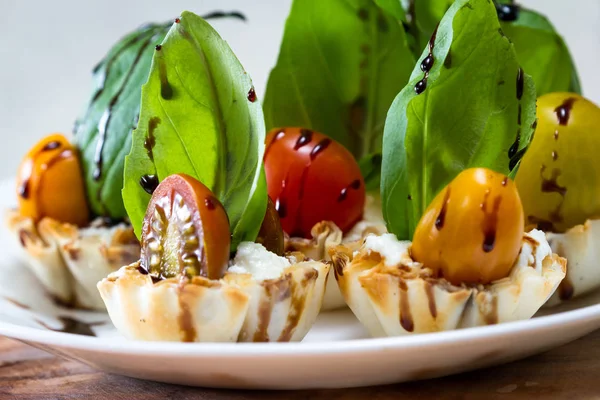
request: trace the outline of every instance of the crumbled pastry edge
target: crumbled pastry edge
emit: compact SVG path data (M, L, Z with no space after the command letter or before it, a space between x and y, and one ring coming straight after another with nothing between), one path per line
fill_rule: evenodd
M223 342L246 341L301 341L314 323L319 313L329 270L330 264L312 261L304 261L286 268L279 278L257 281L250 274L228 273L220 280L209 280L203 277L193 277L190 281L171 278L155 282L141 269L139 261L110 274L97 285L115 326L126 337L139 340L194 341L214 341ZM228 315L226 319L213 314L215 306L219 313ZM201 316L209 314L214 317L203 321ZM202 309L204 305L209 305L211 310Z
M370 258L373 254L365 254L364 240L339 246L331 251L336 279L348 305L373 336L392 336L411 333L422 329L427 332L493 324L529 318L547 301L566 274L566 260L551 252L544 235L539 232L533 234L544 241L539 241L528 232L524 237L524 242L537 243L535 252L544 251L548 252L540 263L540 268L515 265L510 276L487 285L453 285L432 275L430 270L408 258L403 260L406 265L386 266L378 254L379 259L371 260L369 265L358 261L362 257ZM411 317L410 323L397 312L389 319L390 309L407 302L398 301L399 295L406 296L418 297L418 320ZM444 320L440 322L439 306L451 302L458 311L446 310L454 315L444 315ZM535 305L528 301L519 301L524 296L535 297ZM414 274L415 270L419 273L410 277L401 276L409 271ZM405 314L410 311L410 306L403 306ZM514 313L502 312L510 308ZM521 252L515 264L521 260Z
M331 261L330 250L343 243L349 243L364 238L368 235L373 234L382 234L386 232L385 225L383 220L379 196L368 194L363 217L348 233L344 235L338 226L330 221L323 221L313 226L311 233L312 239L285 236L285 249L289 252L298 252L305 255L308 259L328 262ZM327 311L339 309L347 306L343 296L335 280L334 273L332 267L325 294L322 310Z
M49 218L44 218L36 224L31 218L21 216L16 209L5 210L5 224L24 262L52 297L64 305L82 309L105 310L104 304L96 289L96 283L111 272L139 258L139 243L133 243L134 234L132 229L123 223L110 228L106 231L99 231L99 227L81 228Z
M545 305L545 307L552 307L589 294L600 287L600 271L597 266L597 261L600 254L600 218L592 218L561 233L546 232L546 236L553 251L560 256L568 260L567 274L557 290Z

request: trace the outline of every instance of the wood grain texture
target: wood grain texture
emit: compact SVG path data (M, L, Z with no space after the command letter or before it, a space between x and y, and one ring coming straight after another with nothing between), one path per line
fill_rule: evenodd
M318 390L287 392L241 391L202 389L148 382L99 372L74 361L64 360L16 341L0 337L0 399L70 399L83 398L106 399L190 399L211 400L215 399L236 400L262 399L321 400L344 400L431 399L451 400L466 399L508 399L512 400L529 399L600 399L600 330L590 335L565 346L515 363L445 378L387 386L340 390Z

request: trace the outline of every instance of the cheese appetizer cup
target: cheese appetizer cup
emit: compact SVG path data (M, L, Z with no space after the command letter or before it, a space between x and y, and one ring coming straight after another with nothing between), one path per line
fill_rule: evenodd
M89 210L86 200L77 152L63 135L54 134L45 138L33 147L21 163L17 182L18 208L5 211L5 224L24 262L43 285L50 295L63 304L83 308L103 310L104 305L96 289L97 282L108 274L138 258L140 247L131 227L124 222L107 226L102 218L89 221Z
M330 250L343 243L349 243L364 238L370 234L381 234L386 233L385 223L382 218L380 203L378 196L367 194L363 219L352 227L348 233L344 235L340 228L331 221L324 221L317 224L312 228L311 233L312 239L308 239L297 237L290 237L286 235L285 242L285 247L286 251L295 252L300 252L310 259L316 260L331 261ZM347 306L335 280L333 270L331 268L324 300L322 310L327 311L341 308Z
M543 232L536 230L524 234L522 222L523 214L515 184L503 175L484 169L470 169L463 172L436 197L423 216L416 230L413 241L399 241L394 234L371 235L363 240L340 246L332 252L335 274L340 290L352 311L373 336L389 336L440 331L493 324L531 318L556 290L566 273L566 260L553 254Z
M238 246L235 257L229 262L230 239L228 218L224 208L208 188L188 175L171 175L160 183L150 201L143 228L141 260L110 275L97 284L112 321L120 332L129 339L158 341L209 342L253 341L257 342L280 341L301 341L312 326L320 310L330 265L320 262L299 260L292 254L283 257L269 251L260 243L243 242Z
M328 249L343 243L360 239L370 233L386 233L385 224L382 217L380 200L378 194L366 193L365 182L358 164L352 154L340 144L323 134L309 129L288 127L272 129L267 136L267 146L264 158L269 194L281 219L283 229L286 235L285 244L285 251L299 251L312 260L330 261ZM322 310L330 310L346 306L338 289L331 270Z

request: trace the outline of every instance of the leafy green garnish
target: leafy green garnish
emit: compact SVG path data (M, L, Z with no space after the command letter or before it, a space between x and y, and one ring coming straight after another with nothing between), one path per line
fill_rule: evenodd
M556 31L554 27L546 17L532 10L521 8L518 12L518 19L513 22L501 22L501 26L504 32L514 44L517 56L522 66L534 80L538 96L548 93L569 91L581 94L581 89L576 68L568 48L563 39Z
M90 207L94 214L110 217L117 220L123 219L126 215L122 197L124 158L131 145L131 131L136 125L139 112L141 87L147 78L153 54L154 46L162 41L168 30L166 25L152 24L143 27L125 37L112 48L108 54L94 70L95 86L87 109L77 125L74 142L80 151L83 170Z
M124 159L131 146L131 132L135 128L139 117L142 86L148 77L155 46L161 43L173 23L171 22L160 24L148 24L127 35L112 47L103 60L93 70L94 88L85 110L76 124L75 135L75 143L80 151L87 193L91 209L94 214L121 220L127 216L122 198ZM236 12L212 12L204 18L222 18L233 17L245 20L244 16Z
M510 0L495 1L501 28L506 35L514 44L518 59L523 68L534 80L538 96L546 93L567 91L581 93L578 75L572 58L568 48L562 38L548 19L535 11L516 5ZM409 12L412 18L411 27L411 32L415 37L421 48L426 45L428 39L447 10L453 4L454 0L417 0L412 2L412 6Z
M123 199L136 234L140 235L142 222L152 190L148 185L142 186L140 182L154 176L161 180L172 174L185 173L198 179L211 189L223 204L229 217L232 231L232 252L240 241L255 239L266 211L267 199L266 183L262 168L265 134L264 119L260 104L256 99L251 80L227 44L207 22L191 12L183 12L179 22L173 25L162 44L155 52L149 78L142 90L142 101L139 125L134 132L131 153L126 157Z
M411 26L411 34L414 35L419 46L419 50L426 46L431 36L444 15L452 5L455 0L411 0L411 7L409 11L412 17Z
M359 165L363 178L365 182L365 189L370 192L373 191L379 191L380 187L381 175L381 171L382 157L381 153L375 153L364 157L359 161Z
M402 5L400 0L374 0L377 5L399 21L403 22L407 22L405 11Z
M521 70L512 44L501 32L493 3L487 0L457 0L443 18L437 31L423 52L407 86L401 91L391 106L385 125L381 188L383 212L389 230L402 239L411 239L415 228L422 214L438 192L463 170L472 167L485 167L514 176L523 153L529 144L534 128L536 95L533 80ZM432 63L424 62L432 52Z
M299 126L321 132L338 141L351 150L357 159L380 150L385 116L393 99L407 82L415 58L408 47L401 21L405 16L398 0L295 0L288 17L277 63L270 75L265 96L264 106L267 128Z

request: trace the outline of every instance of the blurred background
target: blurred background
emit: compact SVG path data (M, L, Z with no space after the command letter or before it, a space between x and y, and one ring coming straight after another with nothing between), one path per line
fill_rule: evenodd
M74 121L86 104L91 88L91 69L104 55L117 39L146 22L160 22L174 18L184 9L201 14L217 10L237 10L243 12L249 20L245 23L237 20L212 20L212 24L228 42L254 81L257 94L262 99L269 72L275 62L291 0L267 0L257 1L229 0L90 0L86 1L70 0L34 1L30 0L0 0L0 31L2 38L0 49L0 132L5 141L0 148L0 178L13 176L22 156L35 141L51 132L62 132L70 135ZM597 70L600 63L600 0L520 0L519 3L546 14L565 38L576 61L585 95L600 105L600 75Z

